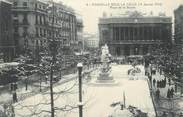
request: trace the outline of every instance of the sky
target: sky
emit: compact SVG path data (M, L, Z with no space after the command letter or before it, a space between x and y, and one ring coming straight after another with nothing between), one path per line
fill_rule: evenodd
M141 12L144 14L148 15L151 13L156 16L160 13L158 12L166 13L166 16L171 16L173 19L173 12L179 5L183 4L183 0L57 0L55 1L60 1L64 4L71 7L75 10L77 14L81 15L81 16L83 20L84 28L84 32L93 33L98 33L98 21L99 17L102 17L104 11L105 13L106 11L107 16L110 16L112 13L112 16L119 14L121 15L125 14L126 11L134 11L136 10ZM174 20L175 19L171 20L174 21Z

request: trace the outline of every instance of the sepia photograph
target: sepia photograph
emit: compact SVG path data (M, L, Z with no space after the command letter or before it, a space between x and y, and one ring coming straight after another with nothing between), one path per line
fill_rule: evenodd
M0 117L183 117L183 0L0 0Z

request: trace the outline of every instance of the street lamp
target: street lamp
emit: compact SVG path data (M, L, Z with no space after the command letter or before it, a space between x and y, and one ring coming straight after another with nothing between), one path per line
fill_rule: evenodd
M41 87L42 83L42 79L41 72L39 78L40 76L40 93L42 90L42 85ZM43 67L42 64L39 64L39 67L42 68Z
M82 70L83 66L82 63L78 63L77 65L79 78L78 77L79 83L79 105L78 103L79 109L79 117L83 117L82 106L83 108L82 99Z

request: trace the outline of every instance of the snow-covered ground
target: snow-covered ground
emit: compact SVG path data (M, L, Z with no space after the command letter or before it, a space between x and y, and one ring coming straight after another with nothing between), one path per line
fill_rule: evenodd
M152 101L150 95L148 84L144 76L143 69L144 68L140 66L143 72L138 74L138 79L140 80L129 80L129 76L127 75L127 71L132 67L128 65L115 65L113 66L112 67L112 74L114 78L118 84L116 85L92 85L89 83L84 83L83 86L83 99L84 103L83 116L86 117L107 117L112 113L114 112L114 108L110 106L113 102L123 101L123 91L125 94L126 102L126 106L131 105L136 107L140 109L144 112L148 113L149 117L155 117L155 113ZM74 80L66 83L55 87L54 88L55 96L54 94L55 102L55 107L57 107L55 111L56 113L56 117L77 117L78 115L78 108L76 108L78 103L78 84L77 79ZM36 95L19 102L15 105L15 107L16 117L22 116L26 117L26 115L28 115L32 117L46 117L50 115L50 113L46 112L50 110L50 106L49 102L50 98L49 92L44 93ZM97 76L97 72L95 71L96 72L91 75L93 81ZM71 108L75 108L70 111L64 111L66 112L60 111L64 109L66 110L70 110Z

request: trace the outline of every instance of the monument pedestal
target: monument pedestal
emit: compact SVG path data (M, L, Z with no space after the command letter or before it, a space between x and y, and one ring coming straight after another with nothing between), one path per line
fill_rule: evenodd
M101 60L102 64L100 70L99 76L96 78L98 79L91 83L94 84L98 84L96 85L100 84L98 85L107 84L114 84L115 82L112 76L111 75L111 71L110 60L110 56L108 48L109 47L105 44L106 45L102 47L102 51Z
M118 85L118 82L115 81L112 76L108 73L100 73L96 80L92 81L91 84L97 86L95 85L100 86L113 86Z
M100 82L106 82L114 80L113 79L112 75L111 77L109 73L100 73L98 77L97 76L97 80L98 82L102 81Z

